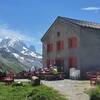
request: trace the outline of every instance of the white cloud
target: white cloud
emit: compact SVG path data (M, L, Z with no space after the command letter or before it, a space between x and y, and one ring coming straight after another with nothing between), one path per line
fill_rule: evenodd
M26 42L35 43L33 44L37 43L38 45L39 41L35 38L33 37L35 36L31 36L27 35L24 33L20 31L14 30L8 27L8 25L4 24L2 25L0 25L0 40L4 38L13 38L22 40Z
M85 7L87 8L83 8L80 10L89 11L93 11L98 12L100 9L100 7Z
M14 30L8 27L10 25L4 24L2 25L0 25L0 41L2 41L2 39L7 38L11 38L23 40L26 44L26 45L31 46L29 45L34 45L36 49L37 52L41 53L42 52L41 47L42 45L40 39L37 38L32 35L34 34L28 35L28 32L27 34L17 30ZM38 36L38 33L37 34Z

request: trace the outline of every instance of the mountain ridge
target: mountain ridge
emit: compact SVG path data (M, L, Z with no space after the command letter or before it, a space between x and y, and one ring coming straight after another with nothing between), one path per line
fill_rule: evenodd
M2 58L2 59L6 59L5 61L6 63L6 60L10 62L9 59L11 60L10 56L6 54L8 54L9 53L12 57L14 60L15 61L19 60L18 61L19 64L20 62L19 67L20 69L20 65L22 66L23 64L22 70L28 70L34 67L37 68L37 69L42 67L42 62L41 64L42 60L42 56L38 53L36 51L34 46L33 45L29 47L22 41L17 39L13 39L7 38L8 39L3 39L0 43L0 51L1 51L3 52L0 52L0 55L1 55L5 52L6 55L4 55L8 57L9 58L4 58L4 56L0 56ZM13 67L12 67L12 69L17 69ZM1 63L3 61L1 60L0 60Z

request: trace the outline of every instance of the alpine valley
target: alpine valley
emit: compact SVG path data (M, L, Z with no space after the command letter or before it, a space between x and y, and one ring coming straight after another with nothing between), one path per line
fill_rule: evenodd
M33 70L34 68L38 68L37 69L41 67L42 67L42 56L38 53L36 51L34 46L33 45L29 47L22 41L17 39L13 39L7 38L8 39L3 39L0 43L0 70L2 71L6 71L13 70L13 72L17 73L24 70L31 70L29 69Z

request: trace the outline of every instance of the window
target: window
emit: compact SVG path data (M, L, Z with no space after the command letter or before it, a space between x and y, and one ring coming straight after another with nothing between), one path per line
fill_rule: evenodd
M63 40L61 41L57 41L56 45L57 43L57 50L61 50L64 49L64 41Z
M59 37L60 36L60 32L57 32L57 37Z
M68 45L69 43L69 48L77 48L77 37L72 37L70 39L69 37Z
M77 66L77 58L73 56L69 57L69 67L71 67L72 68Z
M47 44L47 52L49 52L53 51L53 44Z

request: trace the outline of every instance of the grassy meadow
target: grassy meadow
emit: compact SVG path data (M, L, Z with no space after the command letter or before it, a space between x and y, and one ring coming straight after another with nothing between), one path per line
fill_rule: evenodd
M7 86L3 83L0 83L0 100L67 100L63 97L65 96L63 96L53 89L43 85L37 86L32 86L31 83L23 83L23 86L13 86L11 85Z

